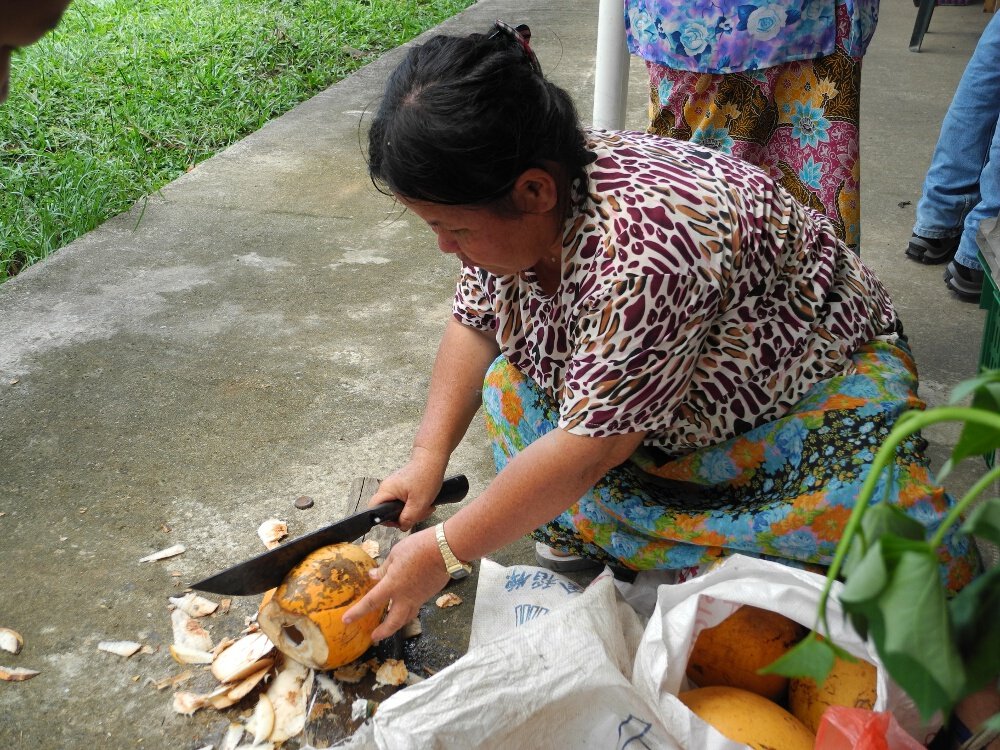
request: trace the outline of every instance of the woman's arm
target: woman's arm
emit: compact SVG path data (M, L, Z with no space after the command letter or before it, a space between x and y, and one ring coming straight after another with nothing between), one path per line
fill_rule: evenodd
M607 471L625 461L641 443L644 432L600 438L575 435L556 429L534 442L511 461L480 496L455 513L446 523L445 530L449 545L459 559L468 561L480 558L508 544L554 518L582 497ZM378 640L389 636L416 616L421 605L442 588L449 580L432 529L424 529L405 538L395 545L383 564L372 573L378 581L375 587L345 614L346 622L374 609L380 609L391 602L389 613L372 635Z
M403 467L382 481L370 504L375 505L394 498L406 502L398 521L399 528L406 530L429 515L433 498L439 489L451 454L463 438L481 403L482 386L486 371L500 351L492 335L464 325L452 317L448 323L439 346L432 372L426 408L413 443L410 461Z

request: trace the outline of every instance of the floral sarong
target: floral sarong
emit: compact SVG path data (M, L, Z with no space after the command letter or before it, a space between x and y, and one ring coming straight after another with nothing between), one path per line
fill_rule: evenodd
M785 417L718 444L678 457L662 457L643 447L628 462L612 470L572 507L532 534L536 540L603 562L635 569L685 569L713 562L728 554L737 553L810 567L828 565L877 451L901 413L925 406L916 396L917 376L911 356L900 346L873 341L853 356L854 371L817 383ZM558 410L552 397L500 356L489 369L483 387L486 424L499 472L515 454L558 425ZM926 442L916 435L899 445L888 491L883 478L875 494L875 502L887 497L933 534L954 500L933 482L924 453ZM943 576L950 590L958 590L971 580L981 567L977 549L969 539L950 534L940 552Z
M862 58L850 54L843 45L851 36L851 19L844 5L837 8L837 44L832 54L739 73L702 73L672 68L647 60L651 88L649 132L710 147L761 167L803 204L830 218L840 238L857 253L860 246L860 172L858 134Z

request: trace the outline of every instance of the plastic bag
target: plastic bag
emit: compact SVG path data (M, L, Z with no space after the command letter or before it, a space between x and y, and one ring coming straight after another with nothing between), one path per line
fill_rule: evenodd
M638 695L630 681L634 655L643 630L639 616L617 596L611 575L601 575L583 590L559 574L528 566L503 567L485 559L481 564L470 651L438 674L388 697L345 747L386 750L507 750L514 748L634 749L681 750L650 707Z
M685 747L702 749L721 748L717 733L675 698L678 693L691 687L685 675L688 658L699 631L718 624L740 606L745 604L775 611L809 628L814 627L820 594L826 582L825 577L778 563L735 554L701 576L676 585L659 587L656 608L647 626L637 652L632 682L648 702L659 707L659 716L673 736ZM928 736L940 723L939 719L929 725L923 723L913 702L889 677L873 647L855 632L844 615L837 598L841 585L836 583L827 605L827 615L833 641L850 653L875 665L877 674L875 711L889 711L912 737Z
M924 746L913 738L901 728L893 715L886 712L876 712L860 708L832 706L823 713L817 732L815 750L923 750Z

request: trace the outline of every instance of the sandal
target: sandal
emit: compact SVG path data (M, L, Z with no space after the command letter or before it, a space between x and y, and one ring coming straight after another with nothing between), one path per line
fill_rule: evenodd
M535 555L538 565L545 568L556 572L599 571L605 567L603 563L576 555L556 548L550 547L540 542L535 543Z

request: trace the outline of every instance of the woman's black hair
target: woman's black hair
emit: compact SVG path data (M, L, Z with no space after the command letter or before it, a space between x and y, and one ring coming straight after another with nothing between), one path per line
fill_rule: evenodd
M378 190L414 200L451 205L503 205L518 177L528 168L558 163L579 197L586 196L586 166L595 157L588 151L575 107L567 92L545 79L527 42L531 32L522 25L517 32L498 21L491 34L474 34L464 37L436 35L423 44L413 47L389 77L382 101L369 129L368 165L370 177Z

